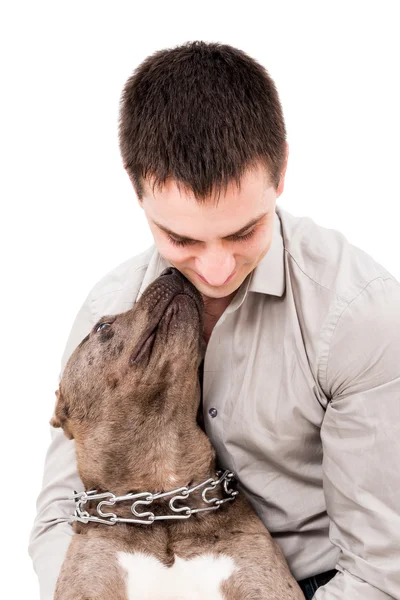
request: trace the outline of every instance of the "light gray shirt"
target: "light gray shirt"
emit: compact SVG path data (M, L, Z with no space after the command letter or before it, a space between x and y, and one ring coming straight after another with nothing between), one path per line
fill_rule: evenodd
M307 217L296 217L276 205L272 246L257 267L248 275L215 326L208 343L204 365L203 406L206 431L224 466L234 471L260 518L283 550L294 577L299 580L335 567L340 572L314 595L315 600L369 600L400 599L400 282L370 256L350 243L340 232L322 227ZM30 534L29 553L40 582L41 600L52 600L59 571L74 533L67 520L74 510L74 502L60 499L84 488L77 471L73 440L68 440L61 429L50 427L51 441L46 455L42 488L37 500L37 514ZM169 265L154 246L117 266L94 285L77 314L62 357L60 378L69 356L101 316L129 310L147 286Z

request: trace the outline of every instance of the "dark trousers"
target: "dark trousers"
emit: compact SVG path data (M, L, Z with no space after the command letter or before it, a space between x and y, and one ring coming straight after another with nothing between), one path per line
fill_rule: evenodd
M303 592L304 595L307 600L311 600L318 588L326 584L329 580L333 578L337 572L336 568L331 570L323 573L298 581L298 583Z

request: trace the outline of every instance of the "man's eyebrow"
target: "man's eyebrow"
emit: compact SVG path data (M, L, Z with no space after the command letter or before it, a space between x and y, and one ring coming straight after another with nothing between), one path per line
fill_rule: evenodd
M259 221L269 213L267 211L248 222L248 223L239 230L235 232L223 237L222 239L227 239L236 236L240 235L252 226L259 222ZM162 225L153 219L152 219L155 224L162 230L166 233L180 240L188 241L193 242L197 242L202 243L198 240L195 240L191 238L184 236L174 232L168 228Z

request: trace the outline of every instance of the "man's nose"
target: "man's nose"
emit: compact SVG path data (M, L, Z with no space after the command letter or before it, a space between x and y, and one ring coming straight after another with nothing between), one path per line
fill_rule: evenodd
M224 284L225 282L235 270L235 261L234 257L230 255L218 257L211 255L206 258L205 257L200 261L198 261L197 272L206 280L209 285L217 287Z

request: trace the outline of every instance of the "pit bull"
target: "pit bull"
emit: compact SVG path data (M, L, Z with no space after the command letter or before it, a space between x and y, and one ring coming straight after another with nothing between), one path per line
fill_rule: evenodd
M74 532L57 581L54 600L304 600L303 594L290 572L283 554L243 494L236 489L234 474L218 468L216 454L198 418L201 395L199 368L205 353L203 334L203 300L197 289L175 268L167 268L145 291L133 308L123 313L102 317L69 357L56 393L56 403L51 425L62 428L67 438L74 439L78 472L85 487L84 491L72 491L71 506L77 507L71 522Z

